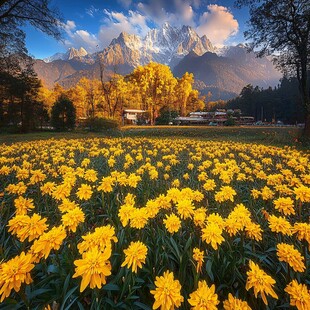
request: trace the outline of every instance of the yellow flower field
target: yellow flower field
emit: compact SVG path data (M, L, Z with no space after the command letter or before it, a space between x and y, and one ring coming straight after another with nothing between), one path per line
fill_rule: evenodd
M245 144L234 142L215 142L184 139L114 138L48 140L0 145L0 262L0 309L22 308L35 309L218 309L310 309L310 255L310 154L288 147L280 148L255 144Z

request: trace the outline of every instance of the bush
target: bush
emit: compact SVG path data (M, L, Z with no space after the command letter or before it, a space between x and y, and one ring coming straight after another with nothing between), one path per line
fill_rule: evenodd
M90 131L97 132L98 132L109 129L113 129L118 128L119 125L117 120L108 118L94 117L95 118L90 118L87 120L87 124L86 124Z
M228 118L224 125L227 126L235 126L236 124L235 125L235 120L231 117L229 118Z
M157 125L166 125L170 124L173 120L175 118L178 116L178 112L176 111L163 110L161 111L160 112L160 116L156 118L155 123Z

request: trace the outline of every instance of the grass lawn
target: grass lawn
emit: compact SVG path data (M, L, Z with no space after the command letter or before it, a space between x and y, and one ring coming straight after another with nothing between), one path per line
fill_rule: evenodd
M39 132L24 134L0 134L0 143L10 144L16 142L36 140L43 140L52 138L59 139L63 138L70 139L90 138L99 137L159 137L192 138L201 140L224 141L230 141L250 143L258 143L277 146L292 146L301 147L301 143L297 141L301 134L301 129L294 127L253 127L249 126L235 127L220 127L198 126L126 126L116 130L109 130L102 132L94 133L78 130L71 132L57 133L59 132Z

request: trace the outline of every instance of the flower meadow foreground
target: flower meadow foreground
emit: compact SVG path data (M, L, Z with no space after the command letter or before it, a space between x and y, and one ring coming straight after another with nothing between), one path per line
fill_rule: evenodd
M96 139L48 140L0 146L0 241L0 309L159 309L163 310L182 309L310 309L310 273L309 269L310 231L310 154L287 147L279 148L264 145L177 139L118 138Z

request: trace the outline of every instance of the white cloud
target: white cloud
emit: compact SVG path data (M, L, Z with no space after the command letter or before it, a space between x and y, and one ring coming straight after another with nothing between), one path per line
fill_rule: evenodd
M87 9L86 10L86 14L90 15L88 16L94 17L100 10L92 5Z
M200 17L199 22L199 26L197 27L197 31L200 36L205 35L208 37L213 44L219 47L223 45L228 38L232 36L237 34L239 28L238 21L234 17L232 13L225 7L214 4L212 5L208 5L208 11L204 12Z
M68 36L68 37L64 42L64 46L65 44L66 48L73 47L78 48L82 47L86 49L88 52L92 53L96 51L96 47L98 44L98 40L96 36L97 35L92 34L85 30L76 30L76 25L74 21L67 20L66 24L63 24L63 27L66 32Z
M93 34L86 30L79 29L74 21L69 20L62 26L68 35L68 39L65 43L66 47L71 46L78 48L82 46L90 52L94 52L109 45L113 38L118 37L121 32L125 32L142 36L146 35L150 28L155 26L159 27L165 22L169 22L171 25L179 27L185 25L190 25L195 29L200 36L206 35L214 45L220 47L232 37L238 33L238 22L230 11L226 7L214 4L206 6L206 12L200 13L203 4L203 0L150 0L136 3L131 0L115 0L124 7L133 9L123 12L112 11L106 10L100 11L92 5L86 13L91 16L103 14L99 28L98 33Z
M128 16L120 12L116 12L112 11L104 10L105 17L103 20L103 24L100 28L98 36L100 42L101 47L105 47L110 44L111 40L116 37L122 32L126 32L130 34L134 34L138 35L145 36L150 29L147 25L147 17L137 12L130 10L129 9Z
M117 2L123 6L123 7L128 8L129 8L132 3L132 0L117 0Z
M74 21L68 20L67 21L64 25L64 23L60 25L64 28L63 29L68 33L71 33L76 27L76 25Z
M147 16L148 20L152 23L160 26L165 22L169 22L171 25L176 26L189 25L193 26L196 24L194 23L195 13L193 7L197 8L201 2L198 0L176 0L170 1L160 0L144 2L138 2L137 8L143 15Z

